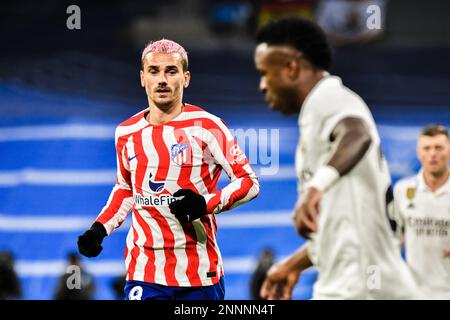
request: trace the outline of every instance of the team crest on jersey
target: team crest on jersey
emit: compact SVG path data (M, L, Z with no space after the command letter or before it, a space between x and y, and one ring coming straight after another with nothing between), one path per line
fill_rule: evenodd
M188 144L184 143L181 143L177 144L173 144L171 147L171 160L180 166L188 162Z
M151 171L149 178L149 186L151 191L155 193L159 193L163 191L164 189L165 182L157 182L152 180L153 174Z
M407 188L406 193L406 197L407 195L408 200L412 200L415 196L416 189L414 187L411 187Z
M416 188L412 187L408 187L406 191L406 196L407 198L410 202L408 206L408 209L414 209L415 207L413 202L411 201L414 199L416 192Z

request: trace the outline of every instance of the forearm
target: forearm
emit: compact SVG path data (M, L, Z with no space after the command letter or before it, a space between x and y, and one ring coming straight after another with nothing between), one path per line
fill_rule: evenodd
M313 264L309 258L308 254L307 245L306 243L302 246L296 251L291 255L284 260L285 265L291 270L297 270L300 272L302 272L312 266L313 266Z
M122 188L120 185L116 185L113 189L106 204L96 219L96 222L101 223L106 230L108 235L121 225L125 219L132 207L134 202L132 195L132 191L127 189Z
M207 203L207 209L208 213L217 213L223 211L228 210L245 203L255 198L259 192L259 184L258 179L252 171L250 173L235 179L222 189L213 194L206 195L205 199Z

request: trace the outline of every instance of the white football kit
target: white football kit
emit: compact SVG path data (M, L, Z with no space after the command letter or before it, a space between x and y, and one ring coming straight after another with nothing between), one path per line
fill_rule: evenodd
M387 163L381 152L379 136L372 116L365 102L355 93L343 85L340 78L325 73L325 77L313 88L303 103L299 119L300 132L301 136L296 155L296 169L299 180L299 190L300 196L319 167L327 164L336 146L329 139L331 132L342 119L352 117L363 119L369 130L372 139L372 143L363 158L349 173L342 177L322 196L318 221L318 231L312 235L307 245L310 259L318 270L318 277L313 290L313 299L409 299L416 298L419 291L407 266L403 260L388 219L386 197L391 182Z
M394 187L394 212L399 224L404 230L406 259L414 277L426 298L435 299L450 299L450 257L444 257L443 251L450 248L450 177L444 185L434 192L429 189L423 178L423 174L421 170L418 175L400 180Z

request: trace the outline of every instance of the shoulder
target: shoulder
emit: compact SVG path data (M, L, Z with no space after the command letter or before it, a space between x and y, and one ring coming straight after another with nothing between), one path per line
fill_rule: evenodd
M127 137L131 134L143 128L147 124L144 115L147 108L132 116L118 125L115 130L115 136L116 140L122 138Z
M195 121L195 125L203 127L209 129L217 128L223 130L227 128L226 122L221 118L207 111L200 107L188 104L186 104L184 108L184 113L183 120L191 120Z
M318 89L315 95L312 96L311 102L320 114L326 117L331 114L348 113L353 113L365 114L367 110L367 105L361 97L355 92L343 84L341 78L335 76L331 76L323 82Z
M221 118L209 112L198 106L193 105L189 104L185 104L184 111L184 117L186 120L195 119L200 119L209 120L215 123L226 123Z
M136 124L137 123L143 119L144 119L144 113L149 109L145 108L119 124L116 129L129 127Z
M397 196L401 196L406 194L405 192L409 189L413 188L414 190L417 186L417 176L416 175L408 177L398 180L394 187L394 192Z
M194 105L186 104L184 110L183 121L189 121L191 126L200 127L207 130L215 136L225 136L229 140L233 138L229 130L225 121L221 118L211 113L206 111L202 108Z

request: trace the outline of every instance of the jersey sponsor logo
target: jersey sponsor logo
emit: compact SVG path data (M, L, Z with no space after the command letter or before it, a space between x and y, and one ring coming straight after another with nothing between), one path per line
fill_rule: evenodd
M241 155L242 154L242 150L240 148L237 144L234 144L230 149L230 153L231 155L236 157Z
M179 143L181 144L173 144L171 147L171 160L177 164L181 166L182 164L187 163L188 157L187 151L188 147L188 144L184 143Z
M238 144L234 144L229 150L230 155L234 158L230 163L233 165L240 163L243 163L241 162L245 161L245 155L240 148Z
M430 217L425 216L417 217L409 216L406 221L407 225L414 233L416 237L448 237L450 230L450 219Z
M164 189L165 182L157 182L152 180L153 173L151 172L150 171L149 182L149 186L151 191L155 193L159 193L163 191Z
M174 201L178 199L170 195L166 194L158 196L145 196L145 197L137 193L134 197L135 204L139 206L149 206L158 207L163 206L167 207Z

